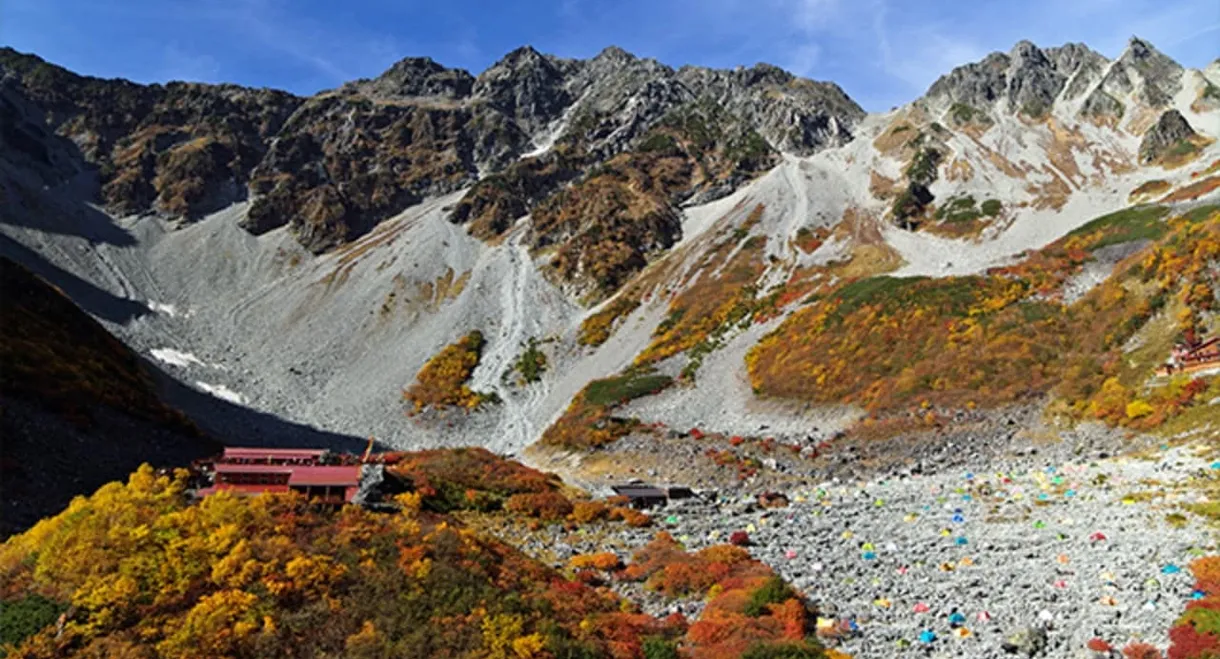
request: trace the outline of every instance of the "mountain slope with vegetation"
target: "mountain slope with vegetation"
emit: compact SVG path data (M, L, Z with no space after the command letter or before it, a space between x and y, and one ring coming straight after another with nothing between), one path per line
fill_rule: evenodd
M12 656L32 657L74 655L186 657L258 656L655 657L787 656L814 659L826 656L812 635L811 612L771 571L737 547L721 546L687 554L666 534L636 552L625 569L617 559L563 574L436 511L453 486L463 487L462 473L492 469L508 480L470 483L464 507L482 509L490 490L518 483L562 499L545 476L483 453L449 454L405 455L404 472L417 480L428 465L448 464L423 486L397 498L398 512L376 513L349 506L337 512L318 510L296 494L213 495L196 504L188 503L186 471L160 475L144 465L124 483L112 483L0 546L5 650ZM709 602L701 621L647 615L603 585L605 577L644 584L666 597L707 595Z
M0 256L0 432L4 437L4 456L0 467L5 493L4 520L0 532L6 535L60 509L76 494L94 489L115 478L122 478L142 462L153 460L162 465L180 464L214 451L219 445L203 435L191 420L162 401L152 373L140 358L60 292L22 266Z

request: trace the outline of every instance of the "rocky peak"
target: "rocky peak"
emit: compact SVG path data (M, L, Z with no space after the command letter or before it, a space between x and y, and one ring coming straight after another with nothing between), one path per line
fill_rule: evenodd
M1124 116L1127 103L1134 103L1152 109L1162 109L1169 105L1173 97L1181 88L1183 68L1176 62L1156 49L1150 43L1133 36L1123 54L1110 65L1100 82L1087 99L1082 111L1092 115L1103 114L1116 117Z
M1148 164L1165 155L1180 145L1197 137L1196 133L1185 118L1177 109L1171 109L1161 114L1156 124L1144 135L1139 148L1139 158L1141 163Z
M1045 59L1045 55L1042 50L1032 42L1028 40L1021 40L1015 44L1009 53L1010 59L1032 58Z
M639 58L618 46L612 45L602 49L590 62L597 62L612 63L622 65L638 60Z
M568 78L553 61L539 53L531 47L525 46L511 52L478 76L473 87L474 95L487 101L506 115L513 118L525 133L534 134L551 122L557 119L572 102L571 95L565 87Z
M1056 69L1061 73L1069 76L1076 72L1081 66L1092 65L1098 65L1103 66L1109 62L1106 58L1082 43L1067 43L1062 46L1046 48L1043 53L1055 63Z
M1069 43L1062 46L1045 49L1046 54L1055 63L1056 69L1068 79L1061 96L1063 100L1074 101L1090 91L1097 84L1110 62L1107 58L1080 43Z
M1022 113L1032 116L1039 116L1049 110L1067 79L1056 67L1043 51L1029 41L1021 41L1011 50L1009 67L1005 73L1007 80L1006 93L1009 111Z
M930 87L924 98L936 104L947 107L954 104L966 105L976 110L989 110L1007 91L1007 72L1011 59L1004 53L995 52L988 55L981 61L956 67L949 73L938 78Z
M1132 67L1142 75L1146 81L1156 83L1168 82L1170 78L1175 78L1181 75L1183 67L1171 58L1158 50L1148 42L1133 36L1130 40L1126 49L1116 63Z
M432 97L448 99L462 99L471 95L475 80L467 71L460 69L449 69L427 57L408 57L397 62L375 79L357 81L345 84L340 91L359 93L372 98L387 100L397 100L421 97Z
M759 63L747 69L734 72L745 86L752 87L759 85L781 85L786 84L795 78L792 74L776 66L766 63Z
M1007 53L991 53L980 61L961 66L936 81L928 90L924 99L937 109L942 111L957 103L976 110L1000 109L1029 116L1039 116L1050 110L1056 102L1084 99L1079 111L1086 116L1115 118L1123 115L1129 96L1137 103L1159 109L1166 106L1180 87L1182 67L1142 39L1132 38L1122 56L1113 62L1082 44L1070 43L1057 47L1042 49L1028 41L1020 41Z
M1129 59L1133 61L1145 61L1157 59L1169 59L1150 43L1134 35L1128 40L1128 45L1120 60L1125 59Z
M865 112L836 85L797 77L775 66L763 63L747 69L741 68L729 71L687 66L677 72L678 77L701 101L722 107L747 122L774 147L780 150L803 155L850 140L852 126L864 117Z

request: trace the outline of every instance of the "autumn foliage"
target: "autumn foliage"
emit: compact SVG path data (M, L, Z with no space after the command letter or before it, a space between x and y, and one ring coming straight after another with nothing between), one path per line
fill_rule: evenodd
M705 615L692 626L680 614L661 619L642 613L609 590L570 580L502 543L479 536L445 515L426 511L421 493L399 495L400 512L376 513L352 505L337 511L316 509L294 493L241 497L224 492L191 504L185 492L187 472L161 476L145 465L126 484L112 483L0 546L0 607L22 609L30 628L7 649L10 657L86 656L199 658L285 656L385 657L390 656L471 657L735 657L749 649L798 644L804 656L822 657L817 645L805 637L807 610L785 585L742 549L725 546L688 554L665 534L639 552L622 574L664 594L710 596ZM575 558L572 565L581 570L619 571L620 558L608 553Z
M479 361L484 342L482 334L478 331L472 331L457 341L445 347L425 364L417 374L416 381L404 391L403 397L412 407L412 413L418 413L427 408L442 410L452 406L470 410L492 399L491 395L471 390L467 383Z
M610 337L618 320L628 315L641 305L639 297L630 293L623 293L609 303L601 310L589 316L582 321L580 331L577 340L581 345L600 346Z
M1168 652L1168 659L1209 659L1220 656L1220 556L1212 555L1195 560L1190 567L1196 581L1196 589L1203 593L1203 598L1188 602L1185 612L1170 631L1171 646Z
M390 473L405 481L420 496L423 508L437 512L448 512L458 510L493 511L501 509L513 497L554 495L564 500L564 504L537 505L546 502L540 499L530 506L539 510L568 505L567 512L571 512L570 504L558 493L561 482L558 476L541 472L514 461L504 459L483 448L467 448L426 450L395 455L395 463L388 467ZM527 499L518 499L518 506L525 508Z
M809 633L810 613L802 600L764 565L752 559L745 549L729 545L713 546L694 553L687 553L667 534L661 533L650 544L636 552L632 562L622 574L625 578L643 581L647 587L672 597L694 596L708 599L701 619L691 625L686 637L691 646L690 657L738 657L770 647L776 649L790 647L800 653L785 656L823 657L820 648Z
M996 406L1050 393L1057 394L1075 414L1138 427L1152 427L1195 402L1206 386L1184 382L1136 404L1135 386L1152 374L1153 364L1136 373L1125 366L1123 346L1157 311L1171 306L1181 309L1177 330L1202 332L1204 314L1214 313L1216 264L1220 256L1220 212L1204 207L1165 222L1147 213L1102 218L1013 266L977 276L930 279L881 277L853 281L799 310L748 354L747 363L754 390L763 395L825 403L855 403L875 412L900 411L924 403L948 407ZM1150 238L1156 242L1117 265L1116 275L1073 302L1062 299L1063 286L1103 246Z
M755 309L755 284L765 269L762 256L765 240L761 237L747 237L749 229L761 221L765 207L759 203L749 214L738 231L722 240L700 265L697 273L687 287L670 301L668 317L656 329L651 343L635 360L637 364L651 364L671 356L715 341L736 323L749 321ZM704 345L704 350L711 350L711 345Z

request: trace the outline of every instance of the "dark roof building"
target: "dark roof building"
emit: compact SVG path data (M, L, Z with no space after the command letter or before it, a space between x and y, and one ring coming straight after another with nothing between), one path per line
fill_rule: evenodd
M616 495L626 497L634 508L642 508L665 504L667 500L666 492L656 487L638 484L611 486Z

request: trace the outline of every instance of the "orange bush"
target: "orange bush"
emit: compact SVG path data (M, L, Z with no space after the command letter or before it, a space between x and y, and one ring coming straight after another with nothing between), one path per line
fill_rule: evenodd
M809 616L807 607L768 567L753 559L741 548L723 545L710 547L693 554L685 552L669 534L662 532L634 554L632 563L619 574L621 579L642 580L657 591L670 596L698 596L707 592L709 597L700 620L690 625L683 640L689 656L699 658L738 657L755 647L789 645L819 657L820 648L813 637L806 636Z
M573 510L571 516L572 521L578 524L584 524L600 520L606 519L610 512L610 508L606 503L598 501L577 501L573 503Z
M583 554L574 556L570 559L569 564L573 569L584 569L589 568L597 570L608 571L614 570L619 568L621 564L619 557L614 552L603 552L592 554Z
M507 511L547 521L555 521L563 519L573 512L573 505L567 498L557 492L520 493L509 497L504 506Z
M640 528L651 526L652 521L651 517L640 511L627 507L619 507L611 508L609 515L610 520L619 520L631 527Z

